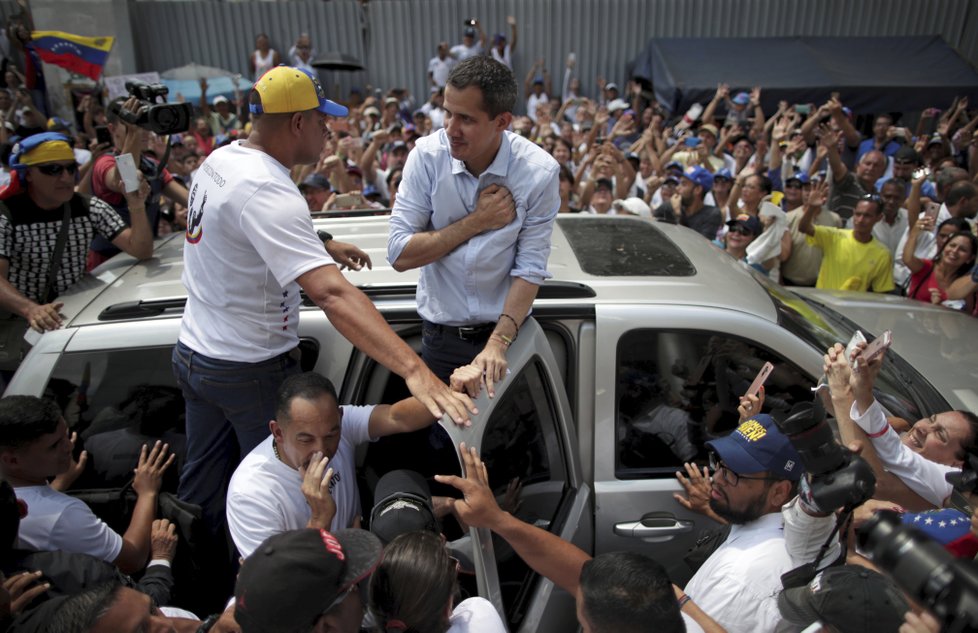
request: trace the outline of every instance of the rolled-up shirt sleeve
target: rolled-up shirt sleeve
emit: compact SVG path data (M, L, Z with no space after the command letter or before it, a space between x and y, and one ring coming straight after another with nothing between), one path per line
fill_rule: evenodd
M865 431L886 470L895 475L917 494L937 507L941 507L946 499L951 495L953 488L945 479L946 474L960 469L931 461L902 443L898 434L889 425L882 407L879 402L875 401L866 411L860 414L854 402L849 413L852 421Z
M433 210L431 195L433 173L429 171L429 167L424 161L420 151L411 151L408 156L402 175L402 181L398 189L389 224L388 253L388 261L393 265L400 256L414 234L431 229L431 217Z
M791 558L793 566L797 567L814 561L820 549L834 529L836 522L835 514L825 517L817 517L809 515L801 509L798 496L782 507L782 514L784 525L785 546ZM820 562L819 569L823 569L837 559L841 550L841 546L837 538L827 551Z
M551 238L554 220L560 207L558 172L560 168L555 164L547 166L548 172L546 177L540 177L527 200L528 205L526 219L517 239L517 248L514 266L510 274L537 285L542 285L544 281L552 276L547 270L547 264L551 247Z

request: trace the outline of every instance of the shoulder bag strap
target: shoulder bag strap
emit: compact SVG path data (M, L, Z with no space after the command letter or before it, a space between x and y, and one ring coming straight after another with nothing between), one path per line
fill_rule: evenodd
M62 258L66 244L70 225L71 215L70 202L66 202L63 206L63 218L54 251L50 260L44 290L41 296L42 302L47 303L51 302L55 297L53 296L56 286L56 278L60 268Z

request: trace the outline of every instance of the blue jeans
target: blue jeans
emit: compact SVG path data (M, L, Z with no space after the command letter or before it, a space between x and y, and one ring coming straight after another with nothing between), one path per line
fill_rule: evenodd
M226 494L230 478L241 459L269 435L269 421L274 419L278 389L286 377L300 372L298 348L258 364L227 361L207 357L178 342L172 354L173 371L184 397L186 405L187 456L180 478L178 493L180 499L202 506L204 522L216 535L224 526Z

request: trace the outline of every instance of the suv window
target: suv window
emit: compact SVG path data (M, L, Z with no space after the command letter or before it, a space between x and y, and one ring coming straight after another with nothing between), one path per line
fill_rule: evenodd
M739 398L746 391L765 362L771 362L776 368L766 381L764 411L787 408L798 401L810 399L813 382L805 373L776 354L752 342L729 335L710 332L641 329L629 332L620 339L617 350L616 477L623 479L643 478L656 475L670 477L683 462L705 458L705 442L714 437L725 435L737 427Z
M535 363L530 363L511 383L494 409L486 428L482 444L482 456L487 465L491 486L498 497L505 494L510 483L515 480L523 486L518 514L521 519L552 531L559 522L558 515L567 487L567 471L557 426L557 416L550 392L543 379L541 368ZM518 630L538 578L506 544L494 536L494 550L507 618L511 630Z

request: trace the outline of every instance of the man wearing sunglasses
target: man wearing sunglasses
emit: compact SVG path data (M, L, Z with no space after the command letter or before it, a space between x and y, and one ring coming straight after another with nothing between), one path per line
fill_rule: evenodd
M59 133L42 133L22 140L12 149L11 164L14 174L11 184L0 193L0 307L25 321L28 326L39 332L57 329L62 322L61 305L53 300L78 281L84 273L88 246L95 235L102 236L118 248L139 259L151 258L153 247L152 236L144 205L148 192L145 181L139 191L125 194L127 202L133 210L130 227L111 206L99 199L76 194L75 189L78 167L69 139ZM60 249L62 256L53 257Z
M794 497L802 471L801 460L788 438L781 433L769 415L759 414L747 420L728 436L707 442L710 452L710 465L713 472L709 504L713 511L732 525L728 538L704 563L685 587L685 593L707 614L731 632L773 631L781 618L777 606L777 597L782 588L780 577L794 566L785 545L781 507Z

